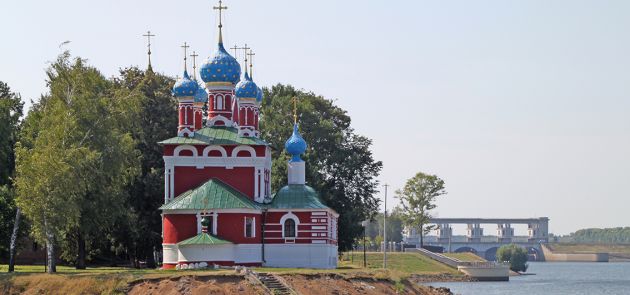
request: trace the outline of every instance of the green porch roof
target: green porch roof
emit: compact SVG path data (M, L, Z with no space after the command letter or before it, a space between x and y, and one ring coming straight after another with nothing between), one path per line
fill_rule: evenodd
M322 203L317 192L309 186L305 185L287 185L279 190L273 197L272 202L266 206L271 209L327 209L328 207Z
M200 186L194 189L186 191L170 202L160 207L161 210L182 210L191 209L195 210L212 209L260 209L260 206L239 191L217 179L211 179Z
M175 137L159 142L160 145L175 144L177 145L182 144L216 145L267 145L269 144L259 138L251 137L242 137L238 135L238 131L236 128L228 127L205 127L199 130L195 131L194 136L190 138L188 137Z
M177 243L178 246L201 245L217 245L232 244L232 242L218 238L207 233L202 233L195 236L193 237Z

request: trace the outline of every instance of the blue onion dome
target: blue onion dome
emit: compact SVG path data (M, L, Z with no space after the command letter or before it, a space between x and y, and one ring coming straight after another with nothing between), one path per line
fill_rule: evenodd
M201 85L199 85L196 93L194 96L194 102L197 103L203 103L207 102L208 98L208 93L205 88Z
M175 96L180 97L194 96L199 86L195 81L191 80L186 70L185 69L183 77L176 81L173 87L172 91Z
M258 105L261 105L262 104L263 96L263 92L261 88L259 87L257 87L258 92L257 90L256 101Z
M258 92L258 86L252 81L247 72L244 75L244 79L239 82L236 86L235 89L235 93L238 98L251 98L256 99Z
M302 162L300 155L306 152L307 144L298 131L298 125L295 123L292 136L285 142L285 148L288 153L292 156L291 162Z
M217 50L214 55L210 58L201 66L200 71L201 79L207 83L214 82L235 84L239 82L241 71L241 67L237 60L226 51L222 43L219 43Z

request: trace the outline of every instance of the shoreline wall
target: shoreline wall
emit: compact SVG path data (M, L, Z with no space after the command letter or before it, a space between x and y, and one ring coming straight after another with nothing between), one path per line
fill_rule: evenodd
M609 262L609 253L554 253L547 245L541 244L541 248L543 252L544 257L544 261L549 262Z

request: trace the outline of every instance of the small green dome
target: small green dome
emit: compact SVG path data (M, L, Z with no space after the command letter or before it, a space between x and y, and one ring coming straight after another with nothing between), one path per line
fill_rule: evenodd
M207 227L210 225L211 221L210 222L210 217L208 216L204 216L202 219L201 224L202 226Z

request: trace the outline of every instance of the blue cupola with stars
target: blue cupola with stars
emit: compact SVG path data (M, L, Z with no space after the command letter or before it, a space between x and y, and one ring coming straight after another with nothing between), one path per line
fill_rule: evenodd
M208 93L203 86L199 85L196 93L194 96L194 102L197 103L203 104L203 103L207 102L208 98Z
M196 94L199 87L197 83L190 78L186 70L185 69L182 78L178 79L174 85L172 90L173 94L177 97L191 97Z
M247 72L245 72L244 77L235 87L235 92L236 96L240 99L253 99L254 102L258 95L258 87L255 82L252 81Z
M223 85L227 84L230 85L234 85L239 82L241 71L240 65L236 59L227 52L223 45L221 16L219 16L219 37L217 49L212 57L211 57L201 66L200 73L201 78L205 83Z
M306 141L303 139L298 130L298 125L295 123L291 137L285 142L285 148L288 153L292 156L290 162L301 162L303 161L300 156L302 154L306 151L307 145Z

